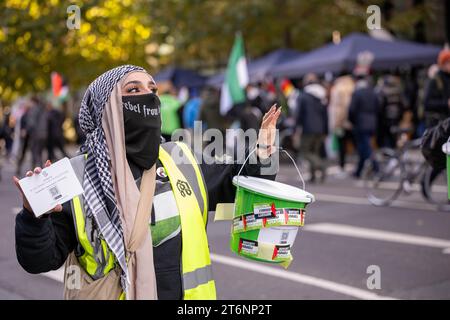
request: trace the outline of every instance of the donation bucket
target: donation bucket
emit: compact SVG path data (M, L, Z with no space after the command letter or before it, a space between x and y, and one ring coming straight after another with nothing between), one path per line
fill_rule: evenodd
M232 181L236 188L234 203L217 203L214 221L231 221L230 250L240 256L258 261L281 265L286 269L293 260L291 252L299 229L304 225L307 205L315 201L314 195L305 191L305 185L303 177L294 160L285 149L276 147L289 157L297 172L302 183L302 188L263 178L240 175L248 159L257 149L255 148L249 153L238 173Z
M234 205L234 211L231 229L230 249L235 253L243 257L258 261L279 264L287 268L293 259L291 252L298 231L304 224L306 207L315 200L313 195L297 187L266 179L255 177L237 175L233 179L233 184L237 187ZM304 185L303 179L300 172L294 162L296 168Z

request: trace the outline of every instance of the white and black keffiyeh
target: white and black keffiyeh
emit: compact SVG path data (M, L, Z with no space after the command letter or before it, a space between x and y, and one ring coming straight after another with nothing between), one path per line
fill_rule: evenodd
M85 132L87 138L84 144L81 148L82 152L87 153L87 160L85 168L83 185L85 201L85 208L87 217L93 217L100 231L109 247L113 252L122 270L122 286L126 291L128 275L123 231L111 176L110 157L102 124L102 117L104 108L107 103L114 88L120 80L127 74L134 71L142 71L147 72L143 68L130 65L124 65L105 72L90 84L82 100L79 116L79 121L81 129Z

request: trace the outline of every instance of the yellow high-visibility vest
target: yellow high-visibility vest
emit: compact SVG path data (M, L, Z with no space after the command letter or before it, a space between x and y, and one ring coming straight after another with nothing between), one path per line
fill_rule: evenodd
M204 179L196 160L188 146L180 142L170 142L160 145L159 158L168 176L180 216L182 239L182 283L185 300L204 299L216 299L215 284L212 275L210 255L206 232L206 227L208 211L208 197ZM87 218L84 211L84 200L82 196L72 198L71 205L78 242L82 249L77 255L80 264L91 277L96 280L102 277L112 270L116 265L115 257L96 227L94 218ZM85 157L81 155L70 160L81 183L83 179ZM181 257L173 257L178 260ZM124 294L120 298L124 298Z

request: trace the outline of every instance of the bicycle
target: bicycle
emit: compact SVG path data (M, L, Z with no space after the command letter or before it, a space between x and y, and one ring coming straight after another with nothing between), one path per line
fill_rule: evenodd
M402 194L410 195L414 191L419 189L427 202L435 205L439 210L450 211L450 204L447 197L447 182L445 169L440 172L434 171L432 167L425 161L420 151L421 138L413 140L409 141L399 148L395 150L390 148L382 148L376 151L366 163L363 172L364 187L366 191L369 202L377 206L388 206Z

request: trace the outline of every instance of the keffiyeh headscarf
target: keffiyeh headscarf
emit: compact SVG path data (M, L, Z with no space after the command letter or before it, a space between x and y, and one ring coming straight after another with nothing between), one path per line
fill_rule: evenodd
M122 288L126 289L129 275L128 274L126 259L123 230L121 223L120 214L117 205L110 169L110 155L107 144L104 131L102 127L102 118L105 106L114 88L125 75L131 72L137 71L146 72L143 68L130 65L124 65L108 71L103 74L90 84L82 100L79 116L79 121L81 128L86 134L87 138L84 144L81 148L82 152L87 153L87 160L85 170L83 183L85 202L85 209L87 217L94 217L100 231L109 247L113 252L122 270Z

